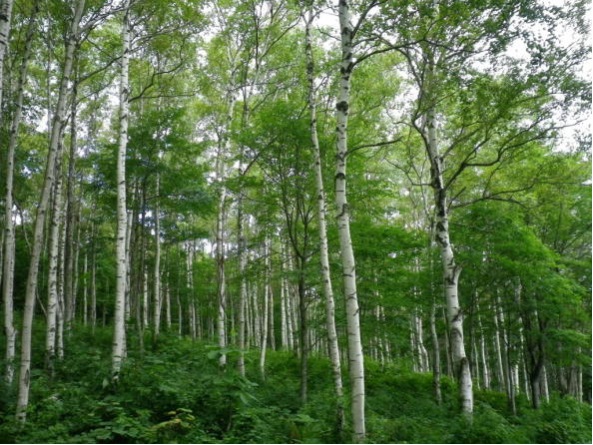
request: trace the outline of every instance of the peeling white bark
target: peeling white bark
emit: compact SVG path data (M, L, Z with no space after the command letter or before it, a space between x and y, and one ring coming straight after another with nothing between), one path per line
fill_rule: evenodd
M126 347L125 318L125 308L127 281L127 257L126 253L127 225L126 181L125 162L128 138L129 102L129 69L130 47L130 0L126 0L124 6L124 15L122 29L122 56L121 60L119 110L119 140L117 156L117 219L116 252L117 269L116 276L116 296L114 318L114 331L112 349L112 381L117 382L125 354Z
M24 51L20 68L17 89L17 97L11 125L6 160L6 171L4 213L4 226L2 279L2 289L4 308L4 329L6 341L5 367L5 380L8 385L12 384L14 377L17 332L14 326L13 293L14 284L15 244L15 237L13 215L13 192L15 151L17 144L18 130L21 122L25 87L31 50L35 29L34 25L39 8L39 2L35 1L28 25ZM3 6L3 13L5 17L10 17L11 1L6 1ZM0 73L0 92L2 88L2 77ZM3 65L2 59L0 55L0 72ZM3 31L0 26L0 34L8 31ZM0 104L2 103L1 92L0 93Z
M440 249L443 272L444 290L447 309L447 316L449 324L449 338L454 371L459 384L459 393L463 412L470 415L473 411L473 391L469 360L466 355L464 343L463 322L463 316L458 294L458 282L461 269L456 263L453 249L450 241L449 228L447 193L443 177L443 159L438 150L436 131L436 120L434 104L429 103L426 116L427 140L426 148L431 165L431 180L434 193L435 213L435 239ZM429 70L433 76L433 67L431 63Z
M352 43L352 35L353 31L350 17L349 4L348 0L339 0L338 4L341 35L341 47L340 82L336 110L337 128L336 126L337 146L335 188L335 199L337 210L337 220L341 253L344 294L346 301L346 313L349 369L351 388L351 404L353 428L353 440L358 443L364 442L366 434L365 425L365 397L364 360L361 337L356 279L355 261L350 232L349 209L347 199L346 181L348 112L350 97L350 80L353 66Z
M86 0L79 0L76 4L73 19L70 25L62 74L56 106L56 111L53 116L49 148L44 179L36 215L31 257L27 281L23 316L19 384L16 414L17 419L24 424L26 420L26 411L28 406L31 370L31 345L33 318L36 299L40 258L43 245L43 237L45 222L49 205L50 192L53 186L56 161L65 123L66 107L74 55L79 35L79 25Z
M307 68L308 90L308 104L310 116L310 132L314 158L315 179L317 198L317 212L319 228L320 264L323 294L325 298L326 325L329 356L331 361L335 392L338 404L338 425L342 429L343 415L343 389L338 339L335 321L335 303L330 271L329 252L327 233L327 202L323 178L322 162L317 130L317 113L314 74L314 61L312 48L311 27L315 18L311 9L305 19L305 47Z

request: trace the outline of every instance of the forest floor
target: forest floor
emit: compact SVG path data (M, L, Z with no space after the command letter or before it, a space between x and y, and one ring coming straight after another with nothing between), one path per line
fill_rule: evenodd
M0 443L348 443L350 435L349 431L337 432L335 417L336 408L329 360L319 357L310 357L308 402L303 405L299 397L299 361L293 352L268 351L265 380L258 369L259 353L254 350L246 355L247 375L244 379L232 369L239 352L228 350L228 369L223 372L218 367L219 350L215 346L163 334L155 345L146 334L144 351L139 350L137 337L130 335L128 356L117 388L109 382L111 330L97 328L94 334L85 329L79 328L69 337L65 358L57 364L53 379L43 370L43 356L35 356L32 377L31 404L26 427L22 428L14 421L15 391L4 391L0 397ZM555 395L538 410L533 410L524 396L518 397L518 413L514 417L509 411L504 393L476 390L475 414L471 423L459 414L455 384L450 378L442 378L443 403L437 406L432 395L432 375L412 372L401 364L385 366L366 358L367 417L368 443L591 443L591 406ZM40 336L37 351L43 350Z

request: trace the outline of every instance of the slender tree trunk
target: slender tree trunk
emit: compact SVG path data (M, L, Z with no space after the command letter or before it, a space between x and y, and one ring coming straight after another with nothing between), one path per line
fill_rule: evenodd
M61 154L59 154L56 163L56 178L52 193L52 198L53 202L51 216L49 242L49 265L48 288L47 314L46 331L45 365L51 376L53 376L54 365L56 353L56 340L58 317L60 317L58 281L60 224L62 223L62 169Z
M441 359L439 339L437 334L436 323L436 302L433 294L433 301L431 306L430 319L430 324L431 336L433 347L433 387L436 403L441 406L442 403L441 378L441 370L440 363Z
M218 290L217 293L218 299L217 322L218 345L222 351L227 346L226 325L226 308L227 300L225 265L225 254L224 250L225 238L226 214L226 206L227 191L224 182L226 175L226 159L230 150L230 134L235 102L232 81L228 90L227 101L227 114L221 138L219 142L218 151L216 161L216 176L220 186L216 226L216 249L215 253L216 257ZM222 368L226 366L226 354L222 352L219 359L219 364Z
M260 360L259 366L262 379L265 379L265 364L269 330L268 331L269 323L269 300L271 291L270 274L270 257L269 240L266 235L264 243L264 266L265 270L264 275L263 312L262 334Z
M486 346L485 335L481 319L480 311L478 303L476 299L476 308L477 316L478 330L480 335L479 342L479 353L481 364L483 385L484 389L490 389L490 374L488 358Z
M74 318L76 304L75 300L74 285L74 270L75 242L74 235L75 231L76 207L74 195L75 177L75 162L77 147L77 92L76 65L73 70L75 78L73 84L72 97L73 97L70 116L70 142L67 184L66 216L65 223L65 250L64 255L65 259L64 280L64 297L65 311L64 318L66 331L69 332Z
M90 308L90 312L91 330L94 335L96 327L97 321L97 294L96 273L97 263L96 259L95 232L95 227L93 222L92 231L92 243L91 250L92 248L91 259L91 278L90 295L91 299Z
M125 164L128 136L129 61L130 53L130 0L125 0L122 30L122 50L120 80L119 115L119 139L117 157L117 219L116 252L117 269L116 276L116 293L114 319L114 330L112 350L112 380L115 384L119 379L119 375L126 350L125 309L127 273L126 242L127 232L126 178Z
M281 339L281 345L282 349L290 349L288 343L288 325L287 316L285 284L285 279L283 275L280 284L280 317Z
M307 402L308 394L308 358L310 345L308 339L308 323L305 281L304 261L303 257L298 259L299 267L298 292L299 300L299 317L300 321L299 332L300 360L300 394L301 402L303 405Z
M238 330L238 344L239 352L238 369L241 376L245 376L245 363L244 358L246 346L246 313L247 291L247 283L246 272L247 260L245 242L243 208L242 199L243 201L243 194L240 190L237 205L237 227L238 249L239 271L240 280L239 297Z
M5 367L5 381L9 386L13 383L14 373L16 346L16 331L14 325L13 292L14 284L15 246L15 233L13 217L13 191L15 151L17 143L18 131L21 121L24 97L25 85L27 77L28 67L35 28L34 24L39 10L39 1L35 0L27 28L25 43L25 48L20 67L17 88L17 95L14 112L11 124L6 159L6 185L4 219L5 219L3 243L2 289L4 308L4 329L6 341ZM3 16L0 20L0 108L2 104L2 74L4 53L7 43L12 3L11 1L5 1L0 11Z
M426 149L431 165L431 180L433 189L436 214L435 239L441 250L441 259L443 270L444 287L449 327L451 353L455 375L459 383L459 393L463 412L470 415L473 411L473 396L472 381L469 361L465 352L463 329L463 317L458 294L458 282L461 269L456 263L453 249L450 242L448 212L447 192L443 177L443 159L439 153L436 134L436 115L434 104L430 104L426 115L427 137ZM429 62L431 75L434 68L434 62Z
M171 330L172 323L171 298L171 294L170 289L171 287L169 283L170 276L169 269L167 269L165 285L164 296L165 305L166 325L167 331Z
M3 0L0 4L0 107L2 106L4 81L3 78L3 69L5 56L8 48L11 23L13 0ZM2 116L0 116L0 124L1 122Z
M70 26L64 63L56 107L56 111L53 118L49 148L44 179L35 222L33 246L27 280L22 328L21 357L19 380L19 389L16 414L19 421L23 423L26 421L26 411L28 406L30 381L31 353L31 343L33 319L37 289L40 257L43 244L43 234L51 190L53 186L56 159L58 155L59 145L63 132L65 121L67 99L74 54L77 45L79 34L79 24L84 8L85 0L78 0L75 7L74 16Z
M355 262L350 231L350 213L347 200L346 179L346 172L348 145L347 139L348 119L348 113L350 97L350 80L353 68L352 43L353 30L350 18L349 4L348 0L339 0L339 18L341 33L341 71L339 92L336 106L337 134L337 148L335 186L335 195L340 246L341 253L344 293L346 301L346 312L349 367L351 390L351 402L354 442L364 442L366 434L365 421L365 394L364 359L362 347L356 279Z
M161 256L160 229L160 210L158 202L159 202L160 184L160 176L157 171L156 178L156 192L157 196L156 200L155 217L155 260L154 271L153 306L154 340L156 340L160 332L162 301L161 292L161 274L160 270Z
M315 18L312 8L305 19L305 47L307 68L308 90L308 103L310 115L310 125L311 143L314 155L317 202L317 213L319 225L320 266L326 307L326 327L327 331L329 355L332 366L332 371L337 405L336 418L339 438L343 429L344 418L343 395L343 389L338 339L335 321L335 305L331 277L327 231L327 202L324 186L321 156L317 130L317 113L314 75L315 67L312 48L311 27Z
M86 327L88 324L88 281L87 277L88 273L88 252L85 251L84 255L83 266L83 278L82 276L83 284L83 325Z

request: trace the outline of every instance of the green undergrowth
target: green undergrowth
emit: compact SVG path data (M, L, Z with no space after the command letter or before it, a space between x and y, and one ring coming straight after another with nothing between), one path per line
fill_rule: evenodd
M299 360L293 353L269 350L265 378L259 372L257 350L246 354L247 376L242 378L234 369L239 352L227 349L228 367L223 372L217 362L221 351L214 346L163 335L155 345L146 337L143 354L134 346L139 342L131 336L129 352L117 386L109 382L111 331L99 329L94 333L79 329L69 338L66 358L56 366L53 379L41 370L43 357L34 357L30 405L26 427L22 428L14 422L15 390L5 390L0 397L0 443L347 443L351 434L347 429L339 436L335 415L337 403L333 396L330 363L325 358L311 357L309 364L308 401L301 405L299 394ZM395 365L384 368L367 358L367 417L368 441L372 443L591 443L591 407L568 398L554 398L537 411L532 410L525 399L518 398L518 416L513 416L507 411L505 395L494 392L476 391L476 410L471 422L459 415L455 383L446 377L442 381L443 402L438 406L432 398L432 375L415 373Z

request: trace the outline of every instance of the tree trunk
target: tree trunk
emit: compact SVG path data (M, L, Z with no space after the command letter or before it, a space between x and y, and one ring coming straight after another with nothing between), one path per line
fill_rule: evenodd
M482 375L483 385L484 389L490 389L490 374L488 356L486 346L485 335L481 319L480 311L479 306L476 299L476 307L478 328L480 336L479 343L479 358L481 361Z
M56 178L52 192L52 198L53 202L51 216L49 242L49 265L48 288L46 335L45 358L45 365L51 377L53 376L54 364L56 353L56 338L58 317L61 317L59 304L58 287L59 250L60 226L62 222L62 164L61 160L62 154L59 154L56 163Z
M312 48L311 27L315 16L311 8L305 20L305 47L307 67L308 91L308 103L310 115L310 132L315 164L315 178L317 198L317 213L319 225L319 245L321 278L323 285L323 294L325 298L326 325L329 355L331 363L337 407L336 416L336 422L338 437L340 437L344 425L343 390L338 340L335 321L335 305L331 277L327 231L327 202L323 179L323 173L320 149L317 130L317 114L314 71L315 67Z
M11 23L13 0L4 0L0 5L0 107L2 107L3 95L3 88L4 84L3 77L3 69L5 56L9 45L9 39ZM0 124L3 117L0 114Z
M17 89L17 97L13 116L11 124L6 159L6 187L4 213L5 224L4 228L2 274L2 289L4 308L4 327L6 342L5 367L5 380L8 385L12 384L14 377L14 373L16 346L16 331L14 325L13 292L14 284L15 246L15 233L13 217L13 191L15 151L17 143L18 131L21 121L24 97L25 85L27 77L28 67L35 28L34 24L39 10L39 1L35 1L27 27L25 46L20 68ZM1 12L5 19L0 18L0 65L0 108L2 103L2 80L3 58L9 30L12 1L5 1Z
M299 308L299 317L300 321L299 332L300 362L300 394L301 402L303 405L307 402L308 394L308 356L309 352L308 331L307 309L304 264L304 259L299 257L298 262L299 271L298 286Z
M156 179L156 196L157 194L155 212L155 261L154 270L153 307L153 330L153 339L156 340L160 332L162 306L161 287L161 274L160 270L161 256L160 229L160 211L159 204L160 182L160 175L157 170Z
M259 364L260 372L262 379L265 379L265 364L269 330L269 301L271 292L270 263L270 255L269 240L266 236L264 243L264 276L263 309L262 337L261 344L260 360Z
M125 316L127 275L126 241L127 233L126 177L125 164L128 137L129 79L130 37L130 0L125 0L124 7L124 15L122 27L122 50L120 80L119 115L119 139L117 157L117 219L116 252L117 269L116 276L116 290L114 320L114 330L112 350L112 381L117 384L126 348Z
M64 255L65 259L64 270L64 300L65 310L64 319L67 332L70 331L74 317L76 304L75 300L74 285L74 259L75 243L74 234L76 214L75 208L76 208L74 195L75 175L75 160L77 148L77 88L76 67L73 68L75 78L73 84L72 99L70 118L70 136L69 158L67 182L66 216L65 223L65 250Z
M433 347L433 387L436 403L441 406L442 402L441 379L440 354L440 346L436 328L436 302L433 295L433 301L431 306L430 319L430 324L431 336Z
M458 295L458 282L461 269L455 262L454 252L450 241L449 230L447 192L443 177L443 160L438 151L436 132L436 116L434 104L430 104L426 115L427 141L426 147L431 166L431 184L433 188L436 214L435 239L441 250L441 259L443 270L444 287L447 310L447 317L449 325L451 354L455 376L459 384L459 393L463 412L470 415L473 411L473 394L470 364L465 352L463 329L463 316ZM429 62L431 72L434 64Z
M239 298L238 329L238 346L239 350L238 369L241 376L245 376L245 363L244 358L246 347L246 315L247 293L247 286L246 271L247 261L245 241L244 227L243 206L242 202L243 198L243 194L240 190L237 205L237 228L238 250L239 272L240 279Z
M85 0L78 0L75 7L74 17L71 23L66 46L66 52L56 107L56 111L53 118L48 155L45 170L45 176L39 201L35 223L33 244L26 288L22 328L21 357L19 380L19 388L16 415L18 420L23 423L26 421L26 413L29 397L31 356L31 343L33 319L37 289L40 257L43 244L43 234L51 190L53 186L56 160L65 122L66 105L74 54L77 45L79 34L79 24L84 8Z
M217 280L218 286L217 295L218 299L217 322L218 345L221 350L221 354L219 360L219 366L226 367L226 354L222 351L227 347L226 328L226 292L225 257L224 247L225 241L226 209L226 203L227 191L224 182L226 175L226 159L230 150L230 134L235 102L232 81L227 93L227 113L225 123L219 143L216 161L216 176L220 189L219 194L216 227L216 248Z
M354 442L363 443L366 435L365 422L365 398L364 359L361 338L355 267L355 262L350 233L349 209L347 199L346 181L348 112L350 96L350 80L353 68L352 43L353 30L350 18L349 4L348 0L339 0L339 18L341 33L341 71L339 92L336 106L337 134L337 159L335 182L335 196L342 266L344 293L346 301L346 312L348 347L349 369L351 388L351 402Z

